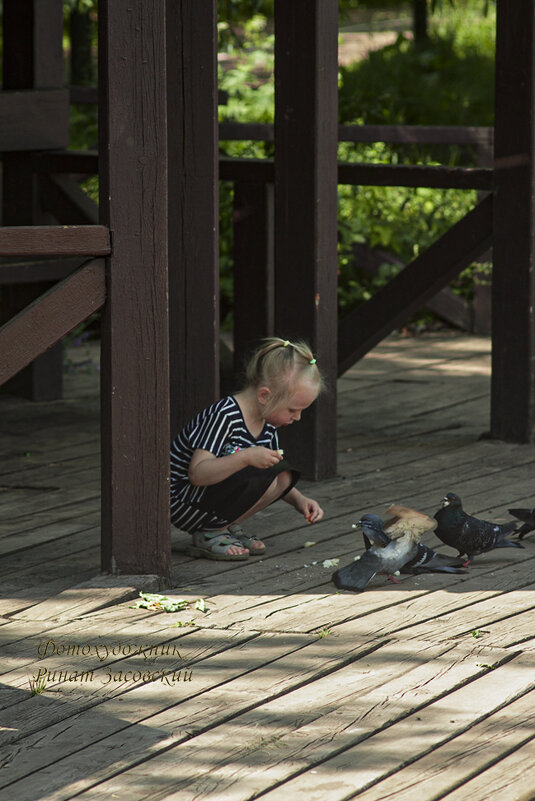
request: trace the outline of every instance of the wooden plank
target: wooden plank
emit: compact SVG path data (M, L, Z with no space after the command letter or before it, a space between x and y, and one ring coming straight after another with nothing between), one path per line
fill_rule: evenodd
M72 619L91 612L136 598L140 591L151 592L158 591L159 587L158 577L151 575L140 575L132 576L123 575L119 576L98 576L79 585L75 585L54 597L32 607L30 611L23 611L12 616L13 619L50 620L58 620L63 618Z
M171 429L174 436L189 420L219 397L219 238L217 108L217 0L178 0L168 5L167 34L168 82L169 190L170 224L169 228L170 298L170 321Z
M344 163L340 161L337 168L337 180L339 184L379 186L397 186L472 189L489 190L493 188L493 170L489 168L468 168L441 166L412 165ZM269 159L235 159L223 157L220 161L220 179L227 180L258 182L262 181L269 182L274 181L274 168L273 161Z
M234 190L233 240L234 280L234 371L237 376L243 372L247 352L260 338L274 335L273 322L274 309L273 288L273 190L272 185L249 183L235 183Z
M108 255L111 251L109 229L102 225L64 226L21 226L11 227L7 226L0 228L0 256L30 257L55 256L61 257L80 256L101 256Z
M493 141L494 131L493 127L402 125L339 125L339 141L371 142L384 142L396 144L423 144L492 145Z
M63 175L49 175L42 174L39 178L39 192L43 209L53 215L57 221L67 225L98 225L98 206L72 177Z
M3 326L0 331L0 383L5 382L34 359L38 355L53 345L91 314L103 306L105 299L105 288L104 265L103 260L93 260L56 286Z
M63 151L51 151L32 154L32 163L36 171L47 173L55 173L98 174L98 153L95 151L83 151L65 150Z
M493 341L491 405L491 433L495 438L518 442L533 441L535 422L535 236L534 213L535 184L532 148L535 112L534 82L535 62L533 28L534 0L519 0L512 12L504 0L497 3L495 150L496 188L495 192L492 303L492 333ZM516 391L511 392L512 381Z
M84 263L81 257L74 257L69 259L61 259L33 261L16 260L4 261L0 260L0 285L4 286L9 284L38 283L44 281L57 281L67 277Z
M237 181L242 183L248 181L256 183L267 182L273 182L275 175L275 166L273 160L267 159L243 159L223 157L219 159L219 178L222 180L228 180Z
M264 795L270 801L285 798L290 794L298 801L305 798L309 801L341 801L356 791L363 790L421 754L428 753L432 747L447 742L454 734L466 731L507 702L513 700L532 688L530 669L533 663L532 659L519 656L512 662L485 673L474 682L470 682L434 701L423 709L412 710L409 697L404 699L405 714L413 712L404 720L373 735L371 742L361 734L359 738L362 742L320 764L313 763L314 775L307 771ZM421 703L423 699L421 686L416 697Z
M493 170L489 168L469 168L438 166L387 164L367 164L339 163L338 168L338 183L356 185L422 187L490 190L493 186Z
M482 145L492 148L494 131L492 127L441 126L396 125L338 125L338 141L368 142L366 143L383 142L398 144L437 144ZM219 124L219 140L229 140L274 141L274 126L270 124L244 123L225 121Z
M456 275L482 252L488 248L492 235L492 198L490 194L436 242L412 262L399 274L369 300L342 319L339 325L339 346L338 359L339 375L345 371L409 316L420 308Z
M337 318L337 30L338 3L334 0L296 0L292 3L275 0L275 292L275 333L284 338L301 337L309 342L329 388L303 416L300 426L293 430L289 427L282 433L281 440L290 460L307 478L324 479L336 473L335 437Z
M68 142L69 108L63 84L63 12L61 0L7 0L3 5L3 82L0 96L1 136L5 138L3 148L15 152L5 152L2 159L2 223L6 226L23 226L41 222L41 210L36 196L31 154L23 151L25 147L39 147L66 146ZM2 387L2 392L11 392L36 400L52 400L62 396L62 351L59 345L50 349L17 375L16 379ZM41 285L14 286L1 294L0 323L4 323L49 287Z
M535 783L535 742L532 738L521 747L517 749L459 788L445 796L446 801L486 801L490 798L498 798L502 801L529 801L533 794L533 787Z
M223 688L222 703L227 700L227 707L216 705L218 693L211 691L214 705L202 710L219 724L197 728L186 703L174 714L174 735L151 747L151 757L140 764L139 749L121 762L121 772L104 767L101 772L77 782L70 790L78 792L86 788L85 797L95 799L111 792L121 792L133 799L141 799L147 786L159 781L158 797L178 801L192 796L244 801L293 776L311 761L314 768L330 755L407 715L409 711L420 710L436 692L449 692L482 672L474 663L475 652L451 651L433 651L424 643L419 652L408 652L387 645L384 650L366 655L366 646L351 644L352 659L336 664L334 654L340 659L340 648L327 639L308 645L296 654L280 658L249 677L249 688L240 679ZM263 703L247 702L253 677L263 695ZM156 728L165 728L165 720L173 718L164 712L150 721ZM31 781L15 787L22 800L32 785ZM180 741L180 726L197 735ZM525 670L512 687L526 682ZM472 706L463 716L463 722L474 715ZM56 801L67 796L60 790L52 798ZM69 771L76 769L72 758L67 764ZM314 794L314 783L308 775L309 789ZM438 675L432 653L442 668ZM91 749L94 754L103 746L104 742ZM308 743L311 748L306 756L301 756ZM487 704L498 704L498 699L493 697ZM122 751L129 744L123 736ZM295 681L298 675L309 681ZM389 692L386 700L383 681ZM345 688L344 697L340 697L341 687ZM106 772L113 775L104 782Z
M492 715L443 745L433 749L431 753L409 764L362 793L361 801L382 801L391 794L398 801L408 801L414 798L414 790L417 785L419 795L422 799L441 797L449 798L453 787L463 788L458 798L473 798L470 779L476 774L482 775L486 788L486 793L482 798L498 797L503 798L503 794L495 795L489 788L489 769L494 773L493 766L498 766L505 757L505 765L511 749L518 755L518 762L522 759L517 751L532 740L535 722L533 709L534 695L533 690L496 711ZM519 798L511 786L514 774L501 766L500 774L506 786L501 789L514 793L510 798ZM525 775L521 786L526 787L527 783ZM528 766L531 760L526 758L524 768Z
M119 752L121 756L121 779L135 798L139 798L140 786L134 788L140 770L140 727L130 725L114 733L119 719L129 718L133 723L140 720L140 712L148 700L149 719L143 714L146 735L152 730L159 732L158 736L145 741L152 757L147 768L148 772L165 770L170 746L183 766L185 774L190 774L195 762L174 750L182 742L188 755L194 745L187 742L208 728L209 739L213 727L257 706L260 699L267 700L278 697L305 685L307 680L324 677L321 686L330 688L333 696L332 675L336 669L356 660L358 667L348 666L349 673L363 675L359 660L373 650L368 643L349 644L345 654L327 642L302 640L282 635L250 639L235 652L216 654L197 667L193 664L192 688L177 687L177 703L158 713L150 699L159 691L154 684L132 688L128 694L134 693L127 708L125 704L108 704L109 715L100 727L90 726L83 740L92 740L83 753L73 754L72 739L60 735L62 726L58 726L59 746L70 754L58 761L56 749L53 775L50 763L30 777L23 778L13 785L23 801L35 788L36 782L45 780L52 799L66 798L65 792L78 792L93 787L97 793L108 791L106 778L113 784L116 780ZM69 788L63 788L63 769L70 772ZM251 673L258 683L259 693L251 693ZM110 747L113 742L114 761L106 758L103 748L110 754ZM103 727L110 731L109 743L102 739ZM205 691L209 689L212 700L207 708ZM242 657L237 665L233 660L238 656ZM127 766L133 769L127 773L122 772ZM135 696L140 699L136 705Z
M109 0L99 4L99 49L100 209L103 222L114 232L114 249L106 268L109 276L107 299L101 321L102 341L102 526L103 570L133 574L155 574L167 578L170 573L169 472L169 377L167 145L166 88L165 0L140 0L133 7L130 0Z
M53 149L68 146L68 91L61 89L49 89L47 90L5 91L0 92L0 148L2 152L14 152Z

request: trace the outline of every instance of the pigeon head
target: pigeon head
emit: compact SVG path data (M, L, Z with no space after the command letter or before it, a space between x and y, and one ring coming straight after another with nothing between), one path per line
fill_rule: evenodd
M442 500L442 506L445 507L450 506L460 508L462 505L461 498L456 494L451 492L446 494Z
M379 516L375 514L370 513L368 514L364 514L359 521L359 525L362 527L365 526L375 531L383 531L383 521Z

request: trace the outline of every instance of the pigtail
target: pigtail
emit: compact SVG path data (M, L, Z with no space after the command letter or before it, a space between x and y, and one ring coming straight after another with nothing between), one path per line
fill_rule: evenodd
M277 404L291 395L296 384L303 379L317 386L319 392L323 391L325 387L324 380L308 343L302 340L287 340L276 337L263 339L260 345L252 355L246 367L246 386L257 388L268 385L272 392L273 404Z

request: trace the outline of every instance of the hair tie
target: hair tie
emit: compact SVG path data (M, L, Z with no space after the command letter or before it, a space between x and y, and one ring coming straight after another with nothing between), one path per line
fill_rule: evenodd
M289 340L285 340L283 343L283 347L286 347L290 345L291 344Z
M316 364L316 360L317 359L313 358L309 360L309 364L312 365Z

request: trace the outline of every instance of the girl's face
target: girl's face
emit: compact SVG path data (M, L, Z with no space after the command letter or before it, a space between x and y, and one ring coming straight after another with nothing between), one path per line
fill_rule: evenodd
M270 410L265 416L266 421L276 427L286 426L300 420L302 411L312 404L316 400L318 393L318 387L308 382L302 382L297 384L292 394L284 401ZM263 406L271 394L269 389L264 387L259 390L258 397L259 401Z

